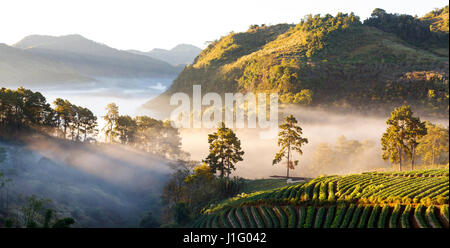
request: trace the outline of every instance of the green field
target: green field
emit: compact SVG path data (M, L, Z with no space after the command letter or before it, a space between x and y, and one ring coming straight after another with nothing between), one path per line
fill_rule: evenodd
M320 177L308 182L264 190L248 194L244 193L215 205L204 210L202 215L191 225L195 227L265 227L332 228L449 228L448 218L449 192L449 168L403 172L372 172L343 176L332 176ZM276 181L258 181L252 186L274 183Z

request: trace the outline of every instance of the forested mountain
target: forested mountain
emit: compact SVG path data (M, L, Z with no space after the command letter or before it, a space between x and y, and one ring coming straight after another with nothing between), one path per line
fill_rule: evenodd
M371 17L363 22L356 15L339 13L335 16L309 15L296 25L281 24L272 26L253 25L246 32L229 34L212 43L197 57L192 65L187 66L166 93L144 105L149 108L157 108L168 101L168 97L175 92L192 93L192 85L201 83L203 92L278 92L282 103L291 103L362 108L366 107L375 108L385 106L389 107L405 103L411 104L433 112L447 112L448 106L448 7L433 11L421 18L404 15L391 15L380 9L375 9Z
M199 55L202 50L195 46L187 44L180 44L169 50L156 48L148 52L143 52L134 50L130 50L130 52L147 56L164 61L171 64L175 66L182 65L191 64L195 58Z
M12 46L1 45L0 62L0 81L3 83L21 83L26 85L30 84L63 82L66 81L84 81L91 80L97 77L140 78L151 77L175 77L180 69L160 60L115 49L107 46L87 39L79 35L71 35L55 37L51 36L32 35L25 38Z

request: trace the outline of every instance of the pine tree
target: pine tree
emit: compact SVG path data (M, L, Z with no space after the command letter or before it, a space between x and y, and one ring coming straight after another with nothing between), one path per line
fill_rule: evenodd
M220 176L222 179L225 175L228 180L232 170L236 170L235 165L238 162L243 160L244 151L242 151L241 147L241 143L234 132L231 129L227 128L222 121L218 126L217 131L212 134L208 134L209 152L209 156L203 161L209 165L213 173L220 172Z
M278 146L281 147L280 151L275 155L275 159L273 161L273 165L278 163L282 160L285 155L287 159L287 178L289 178L289 170L296 168L293 166L298 164L298 160L291 162L291 151L295 151L301 155L303 154L301 148L303 145L308 143L308 139L302 137L302 128L297 125L297 121L293 115L291 115L286 117L285 122L279 126L281 130L278 135L279 137L278 142Z

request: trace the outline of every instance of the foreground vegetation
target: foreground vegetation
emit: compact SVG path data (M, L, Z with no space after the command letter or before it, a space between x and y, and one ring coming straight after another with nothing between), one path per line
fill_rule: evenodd
M272 227L325 228L373 228L448 227L449 181L449 173L448 169L380 173L374 172L344 176L330 176L320 177L306 183L301 183L289 186L247 194L242 194L204 209L201 216L190 224L194 227Z

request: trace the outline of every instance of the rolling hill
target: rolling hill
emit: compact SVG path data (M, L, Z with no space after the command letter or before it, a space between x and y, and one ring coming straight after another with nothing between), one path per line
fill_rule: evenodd
M121 78L172 78L176 76L180 69L160 60L115 49L99 43L87 39L80 35L52 36L32 35L27 37L12 46L2 45L0 59L0 81L3 83L23 83L24 85L43 84L55 84L64 82L83 81L93 81L96 77Z
M308 16L296 25L281 24L272 26L260 25L253 25L245 32L229 34L210 44L195 60L192 65L186 66L168 90L159 97L148 102L144 107L156 109L160 106L168 106L168 98L175 92L192 93L192 85L201 84L203 92L278 92L281 103L289 103L334 106L346 108L363 108L391 107L399 104L408 103L432 112L448 114L448 26L442 16L448 15L448 6L441 10L432 12L416 22L408 23L409 15L404 24L402 19L398 18L374 24L369 21L378 18L375 10L372 17L362 23L353 13L321 16ZM413 29L421 30L414 41L409 40L408 32ZM303 101L302 97L309 91L313 102ZM425 32L433 27L440 27L437 32ZM424 49L423 44L433 44L429 49ZM397 26L393 30L389 26Z

